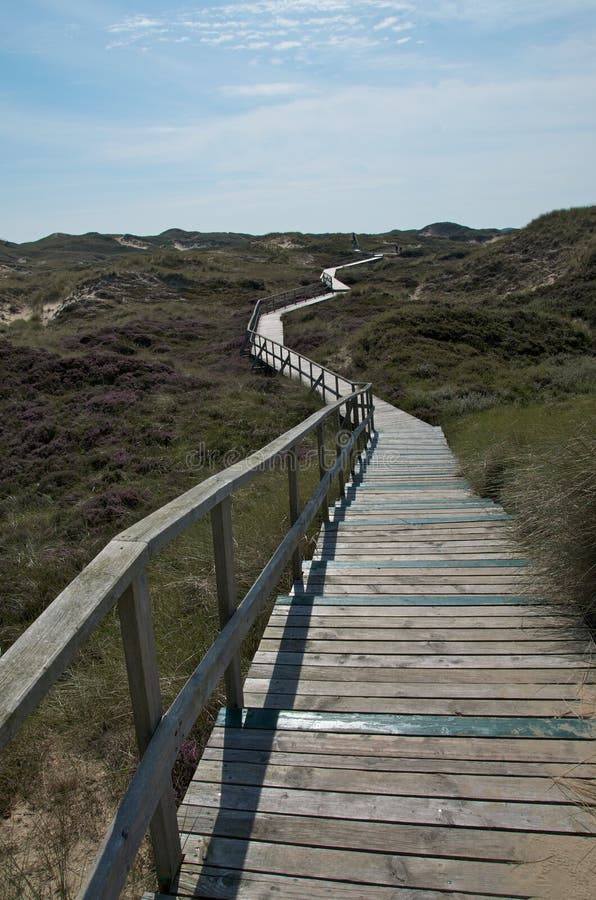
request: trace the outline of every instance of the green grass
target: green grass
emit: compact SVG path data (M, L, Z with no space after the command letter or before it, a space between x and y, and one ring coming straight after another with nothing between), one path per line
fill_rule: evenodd
M535 589L564 604L572 603L592 625L596 625L595 605L596 589L596 398L592 396L555 404L493 409L444 423L446 434L462 465L463 471L480 494L495 499L515 516L514 527L517 538L536 562L541 573Z

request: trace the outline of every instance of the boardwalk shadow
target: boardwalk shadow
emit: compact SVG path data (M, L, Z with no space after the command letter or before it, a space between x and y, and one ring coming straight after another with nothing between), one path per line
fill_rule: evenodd
M250 842L284 842L279 830L280 816L291 811L283 808L283 788L268 786L267 767L275 764L276 754L288 752L292 734L276 728L284 710L303 709L321 709L314 695L311 703L297 703L299 684L303 672L305 639L295 639L293 630L298 626L303 632L309 628L326 563L334 558L339 532L332 514L330 523L323 523L318 543L321 558L316 564L316 580L311 569L305 579L294 583L293 599L289 602L278 649L274 661L264 669L260 667L258 676L270 679L261 709L226 710L219 753L208 755L210 760L217 756L221 759L221 780L219 796L215 804L215 783L208 784L212 776L202 776L200 762L195 779L199 792L197 803L201 802L201 789L211 795L212 806L187 806L181 821L181 832L191 834L184 849L187 857L203 865L195 883L189 884L185 875L184 891L199 897L236 898L246 883L246 877L259 880L264 866L251 858ZM355 492L369 466L376 444L376 436L358 461L357 470L344 498L337 507L339 522L342 513L353 501ZM291 766L291 761L284 755L282 764ZM219 764L211 761L207 764L212 771Z

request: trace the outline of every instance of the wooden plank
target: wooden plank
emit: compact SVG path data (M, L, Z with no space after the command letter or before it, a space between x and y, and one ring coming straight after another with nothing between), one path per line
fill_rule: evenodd
M488 717L471 717L410 715L406 716L377 714L369 716L355 713L327 713L245 709L241 710L233 709L221 709L216 722L229 728L249 728L327 731L401 735L431 735L482 737L536 737L554 739L567 739L590 740L596 738L596 721L571 719L538 719L521 716L492 720Z
M381 795L377 797L349 792L320 792L301 789L227 785L223 794L220 786L204 783L199 786L192 783L189 789L190 795L178 814L188 815L187 808L191 805L239 810L299 815L307 815L345 820L396 822L425 825L450 825L454 827L573 834L594 834L594 815L575 803L561 804L474 800L446 797L416 797L400 796L399 802L392 796Z
M436 663L432 668L425 664L422 668L393 666L389 661L384 665L374 657L367 663L346 665L346 659L342 658L331 665L329 659L315 659L311 665L306 659L283 664L276 656L266 663L255 658L249 672L251 677L277 677L297 680L300 676L314 680L333 680L379 682L422 682L435 683L439 680L445 683L470 683L485 682L488 678L492 683L547 684L596 683L596 669L587 663L583 666L549 667L547 662L540 665L528 658L524 659L525 667L521 668L519 659L506 666L500 659L498 669L493 661L492 666L476 667L466 658L466 666L447 668Z
M455 773L399 772L350 769L276 765L269 762L265 765L247 762L239 764L224 760L201 760L197 769L187 796L188 802L200 796L200 784L205 783L222 786L222 792L227 785L246 785L285 788L290 787L325 792L346 792L374 796L447 797L485 800L535 802L551 804L567 804L583 794L585 782L570 776L557 782L552 778L536 776L530 777L479 775Z
M426 890L438 890L446 886L458 891L489 893L494 890L509 893L524 890L534 893L538 883L543 897L553 900L560 900L560 894L555 894L552 889L544 894L540 877L536 878L536 867L489 861L480 862L456 859L436 858L429 859L413 856L327 849L284 844L240 840L221 837L211 842L205 850L204 863L212 867L299 876L306 872L314 878L331 878L359 885L362 891L374 893L378 885L393 886L397 883ZM188 862L179 877L182 884L196 885L199 867ZM560 852L555 859L564 861ZM557 889L563 887L559 881ZM588 869L584 863L583 872Z
M286 607L273 611L266 633L270 630L277 633L286 629L323 629L328 632L339 632L343 629L362 629L363 638L379 630L405 630L409 633L419 631L431 634L433 629L438 629L442 632L459 629L480 632L491 629L522 631L528 634L537 633L552 633L559 630L573 634L588 634L587 629L573 617L537 615L506 615L507 607L502 609L503 615L467 615L432 615L433 610L426 607L420 615L401 616L398 610L373 607L377 615L358 615L358 609L354 610L354 615L343 614L331 617L308 608Z
M421 586L429 585L436 589L442 586L449 588L456 586L468 592L485 586L492 589L501 587L505 593L513 587L522 590L527 583L526 576L520 573L502 571L486 572L482 570L466 571L462 569L447 573L435 574L426 569L407 568L391 570L380 569L365 571L332 570L325 572L319 569L307 571L305 579L307 589L316 587L320 585L326 588L340 585L352 592L360 590L361 585L367 588L384 587L394 585L401 590L410 583L418 590Z
M254 663L263 664L313 666L335 666L361 668L384 668L401 667L405 668L462 669L468 668L491 669L526 669L555 667L561 669L586 669L590 665L584 654L566 655L545 654L503 655L496 654L484 655L443 655L369 654L313 653L276 651L257 651L254 658Z
M435 615L438 607L447 606L464 607L468 605L475 607L482 606L510 605L516 607L525 604L536 607L537 598L514 593L480 592L457 593L441 591L435 593L429 592L411 593L387 593L382 596L352 592L348 593L322 593L297 590L291 595L279 595L275 603L280 606L308 606L312 607L337 606L345 607L352 606L373 606L378 605L400 607L414 606L418 607L431 606ZM550 608L546 606L540 606L541 611Z
M524 640L517 641L483 640L466 641L450 640L439 640L417 641L413 639L378 641L380 640L358 640L355 633L352 640L342 640L338 638L330 640L290 639L263 639L260 644L260 653L279 650L286 653L298 652L324 654L351 654L357 652L364 654L384 653L383 655L435 655L452 654L456 655L471 654L503 655L528 654L587 654L591 649L591 643L584 640L542 640L538 641Z
M426 623L415 623L419 627L408 627L406 636L403 629L392 624L392 619L379 619L378 627L368 627L348 622L342 626L322 627L310 622L301 626L290 623L266 626L264 638L274 640L344 641L355 640L367 642L382 642L387 644L402 641L412 641L414 646L419 643L452 641L461 642L528 642L572 640L582 640L585 646L592 642L586 627L566 625L558 628L529 627L490 628L483 622L481 627L464 628L455 626L448 620L439 628L425 627Z
M268 900L279 897L297 900L326 900L330 897L342 898L342 900L362 900L362 887L324 878L313 878L243 871L227 867L202 866L199 874L185 872L183 883L178 885L176 896L217 898L221 900L237 900L240 896L244 900ZM382 900L461 900L461 895L449 892L420 891L416 889L375 885L375 898ZM466 894L466 900L492 900L492 895ZM165 895L150 895L150 900L164 900ZM500 900L518 900L518 898L507 898L500 894Z
M245 686L246 691L256 693L313 695L318 697L343 695L348 696L404 698L435 698L506 699L529 700L559 699L576 700L582 697L587 699L596 697L596 690L593 685L581 682L569 684L532 684L500 683L481 681L477 683L445 682L441 680L425 683L410 683L399 680L385 682L353 681L309 680L301 677L296 681L276 677L256 678L249 673Z
M416 826L373 821L367 822L365 836L361 824L348 819L341 820L295 815L279 815L271 813L238 811L187 806L181 822L187 853L194 857L197 845L192 839L193 835L232 837L310 846L315 833L320 847L339 848L365 846L369 851L395 852L398 847L401 853L430 857L465 857L469 859L500 861L518 864L563 852L574 867L580 866L590 852L591 840L589 836L536 834L502 831L464 830L441 826Z
M437 698L411 699L383 697L345 696L341 690L334 695L317 696L312 694L303 695L298 692L276 694L268 691L256 692L247 690L245 694L246 703L253 707L272 709L338 712L409 714L420 713L442 715L507 717L518 715L537 717L591 716L596 712L596 701L592 700L510 700L506 698L485 699L479 700L461 697L456 699Z
M504 603L501 598L470 596L459 598L439 598L435 595L429 598L418 597L412 599L420 602L403 603L403 596L393 602L384 596L381 603L373 603L367 598L336 598L338 603L332 603L333 598L297 594L293 597L280 597L272 612L272 621L283 618L292 621L321 619L323 624L335 621L336 615L342 619L364 618L368 621L379 618L406 622L411 621L415 627L418 619L423 622L435 620L446 623L460 619L466 620L483 621L486 614L487 620L516 617L521 621L530 623L537 620L538 624L552 620L565 623L576 622L577 618L571 607L561 608L533 601L529 598L520 598L520 606L510 602L512 595L506 595Z
M530 560L523 558L512 559L508 558L487 560L418 560L414 557L408 560L374 561L313 561L304 563L305 568L312 572L320 570L324 573L347 570L350 574L375 570L381 572L406 569L421 570L425 573L429 570L460 570L473 574L480 568L483 574L508 574L509 570L518 570L522 572L531 564ZM439 571L437 575L443 574Z
M455 774L497 775L550 777L561 779L571 776L577 779L592 780L596 774L596 759L591 763L583 762L580 766L566 762L541 762L512 761L504 759L467 759L443 757L418 758L363 755L314 752L308 753L296 747L295 752L274 750L269 747L259 750L242 746L236 749L229 746L214 746L210 744L203 752L202 759L224 761L231 764L244 762L287 766L356 769L360 771L391 772L439 772ZM444 740L442 744L445 753L447 749Z
M216 724L209 740L209 747L217 747L227 751L237 748L298 753L328 753L336 756L381 756L388 759L401 758L469 760L477 762L486 760L517 761L539 763L558 762L569 763L571 773L576 774L584 763L596 763L596 755L593 744L583 740L510 738L446 737L347 733L315 731L311 732L241 728L226 728Z

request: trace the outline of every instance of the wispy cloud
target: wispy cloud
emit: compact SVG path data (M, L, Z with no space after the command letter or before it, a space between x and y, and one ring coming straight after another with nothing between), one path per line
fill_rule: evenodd
M140 15L128 17L109 26L108 31L116 39L108 45L109 49L149 45L158 41L179 40L181 35L205 45L230 50L257 50L271 48L282 52L297 50L306 45L316 49L331 49L339 47L343 39L350 42L347 46L354 50L375 46L382 42L391 43L390 31L414 27L412 23L404 21L405 16L415 10L417 4L380 0L255 0L255 2L240 2L209 5L195 12L171 12L161 18ZM375 41L363 40L366 33L376 33Z
M288 44L283 50L298 49L303 43L318 48L338 47L337 36L349 37L362 32L374 32L378 41L393 41L389 32L409 29L426 22L466 23L490 29L502 30L521 24L538 23L566 16L594 12L594 0L412 0L405 2L390 0L254 0L247 2L236 1L219 4L208 3L193 12L174 9L161 17L144 15L129 16L109 26L108 32L117 38L108 47L150 46L152 42L179 39L180 35L214 46L225 44L225 49L264 49L284 36Z
M305 85L301 83L289 82L273 82L269 83L258 83L250 85L226 85L221 88L221 93L227 96L234 97L277 98L295 96L300 94L304 94L307 89Z

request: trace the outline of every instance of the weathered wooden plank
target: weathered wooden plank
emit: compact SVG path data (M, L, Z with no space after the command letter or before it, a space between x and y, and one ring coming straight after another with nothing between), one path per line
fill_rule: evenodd
M380 756L387 758L417 757L421 760L443 758L456 761L463 760L479 761L490 760L520 761L537 763L556 762L568 763L570 773L575 775L587 763L596 763L593 744L582 740L528 738L470 737L465 738L400 735L368 734L314 731L276 731L263 729L235 728L228 729L216 724L209 740L209 746L227 750L236 748L299 753L329 753L338 756Z
M475 666L468 660L464 666L448 668L435 662L431 668L426 664L420 668L394 666L388 661L384 665L374 657L367 663L346 665L345 657L331 665L329 659L315 659L312 663L302 659L293 663L283 663L275 656L267 662L262 662L255 658L249 672L251 677L277 677L297 680L300 676L314 680L334 680L378 682L420 682L435 683L439 680L445 683L475 683L479 682L533 684L576 683L596 683L596 668L585 666L549 668L547 663L537 664L529 658L524 659L525 668L520 667L520 661L513 661L510 666L503 665L500 659L498 669L493 660L492 669L489 662L485 667Z
M494 720L489 717L472 717L411 715L407 716L374 714L298 712L285 710L249 709L240 710L234 709L221 709L216 722L229 728L251 728L349 732L377 734L408 735L491 737L536 737L554 739L569 739L588 740L596 738L596 721L571 719L538 719L520 716Z
M553 778L539 777L493 776L485 773L481 774L373 771L300 765L286 766L269 763L264 765L250 762L232 763L225 760L203 760L199 764L187 795L187 802L200 798L200 785L205 782L222 786L223 791L227 785L246 785L303 789L325 792L345 792L376 796L446 797L486 800L536 802L554 804L567 804L580 795L586 784L570 775L557 783Z
M200 875L186 872L182 883L178 885L176 896L215 898L219 900L269 900L280 897L297 900L326 900L330 897L342 898L342 900L362 900L362 886L352 885L342 881L334 881L324 878L312 878L246 871L225 867L201 866ZM461 895L446 891L438 892L408 888L376 885L374 889L375 898L382 900L461 900ZM466 900L492 900L493 896L467 893ZM165 900L165 895L150 894L147 900ZM519 900L515 898L499 896L499 900ZM367 893L370 897L370 888Z
M487 670L548 668L551 664L560 669L585 669L588 665L584 654L554 655L527 654L511 655L500 654L472 655L431 655L383 654L294 652L263 650L255 653L254 662L260 664L319 666L340 666L346 668L389 668L396 667L409 668L460 669L471 668Z
M537 717L589 716L596 712L596 701L592 700L527 700L500 698L478 700L461 697L456 699L438 698L410 699L385 697L345 696L340 690L334 695L303 695L297 692L279 695L268 691L256 692L247 690L245 694L246 703L253 707L272 709L342 712L409 714L420 713L442 715L507 717L517 715Z
M186 852L194 855L193 835L232 837L310 846L316 834L319 847L338 848L365 846L369 851L395 852L398 847L401 853L424 856L465 857L478 860L509 861L516 864L563 852L574 866L581 865L591 845L590 836L536 834L501 831L464 830L441 826L416 826L373 821L367 822L365 834L360 823L347 819L341 820L295 815L282 816L270 813L240 811L195 807L185 806L181 821Z
M474 574L477 569L482 569L483 574L501 574L501 569L522 571L532 564L525 558L510 559L510 558L471 561L461 560L417 560L415 557L406 561L346 561L313 561L304 563L304 568L313 571L320 570L325 573L343 570L347 570L350 574L356 574L362 571L367 572L372 569L380 571L410 569L435 570L450 569L469 571Z
M336 753L308 753L303 750L281 751L240 746L239 748L216 746L210 743L203 752L202 759L224 761L228 763L257 763L263 765L302 766L324 768L355 769L359 771L392 772L439 772L455 774L526 776L551 777L561 779L571 776L585 781L593 779L596 774L596 762L582 762L580 766L566 762L546 762L511 761L504 759L466 759L435 756L431 757L411 758L404 756L390 756L356 755L352 752ZM443 740L443 751L448 751Z
M367 642L376 642L390 643L402 641L412 641L415 646L417 643L454 641L459 642L507 642L570 641L583 641L584 645L591 643L590 635L585 627L567 625L559 628L528 627L490 628L483 623L484 627L465 628L456 626L436 628L419 626L427 623L415 623L420 627L411 627L407 629L407 635L403 634L404 629L395 626L390 619L379 619L378 628L349 623L342 626L325 627L317 626L312 622L301 626L288 623L279 626L270 624L265 630L264 638L275 640L344 641L355 640Z
M475 572L459 572L438 575L428 574L426 569L412 570L403 569L394 571L378 570L366 572L329 571L313 570L306 572L305 582L306 588L314 590L319 586L327 590L337 585L350 592L383 589L394 585L397 592L405 591L412 585L412 593L427 585L436 590L444 586L446 594L452 591L455 586L465 592L505 592L513 590L521 591L527 583L524 575L513 573L499 573L489 574L479 570Z
M276 603L272 612L272 620L286 617L289 621L319 619L328 624L337 617L348 620L353 618L370 620L379 618L416 623L419 618L423 622L437 620L446 623L460 619L477 622L483 621L486 615L488 621L515 617L523 622L540 624L551 620L563 623L574 623L578 620L570 607L560 608L528 600L519 604L505 602L500 598L481 598L480 604L478 596L462 597L459 603L452 596L445 598L450 602L437 602L436 595L431 597L432 603L427 603L424 597L412 598L422 602L403 604L403 595L394 602L383 596L383 602L374 604L366 598L346 597L338 600L337 604L329 602L334 598L322 597L319 602L316 595L298 595L282 598L285 602ZM510 601L512 595L506 595L505 600ZM302 597L306 603L298 602Z
M443 632L453 630L483 632L489 630L544 633L586 634L586 629L573 618L560 616L527 616L487 615L482 617L457 615L449 616L432 615L432 609L424 608L426 614L405 616L392 614L400 610L389 609L383 616L383 608L375 607L376 616L354 615L340 615L333 617L319 614L318 610L298 607L286 607L272 613L268 628L277 633L285 629L321 629L331 633L354 629L368 629L371 635L376 631L386 629L401 631L405 630L408 634L418 632L431 633L433 628Z
M370 682L366 679L356 682L341 680L311 680L301 677L296 681L276 677L264 678L252 677L250 671L245 683L245 691L257 693L314 695L318 697L331 696L358 696L369 697L414 698L418 699L433 698L509 699L528 700L561 699L576 700L582 697L587 699L596 697L596 688L592 685L581 682L570 684L525 684L488 682L484 679L476 683L445 682L439 679L428 683L411 683L396 679L388 682Z
M199 788L192 783L190 789L198 805L206 807L225 808L243 811L255 811L353 820L362 822L379 821L486 829L507 829L517 831L544 832L566 834L594 834L594 815L575 803L563 804L488 801L446 797L416 797L400 796L398 803L393 796L382 795L376 796L346 792L321 792L302 789L227 785L223 792L220 786L203 783ZM187 815L186 802L180 814Z
M502 895L524 889L534 894L538 883L542 896L551 900L560 900L560 894L555 894L552 889L543 894L542 879L536 877L536 866L489 861L481 862L457 859L416 857L397 854L372 853L360 850L351 851L252 841L221 837L211 841L205 852L203 862L212 867L299 876L306 872L314 878L333 878L360 885L362 892L375 892L377 885L393 886L397 884L427 890L439 890L446 886L457 891L489 893L500 890ZM189 862L182 871L180 881L195 886L199 868ZM562 851L555 858L563 862ZM583 872L589 869L584 863Z
M279 595L275 603L280 606L290 605L309 606L373 606L379 604L385 606L431 606L435 608L442 606L484 606L507 605L518 606L525 604L536 607L538 600L534 598L516 593L492 593L471 590L467 593L456 593L443 591L414 593L405 591L401 593L387 593L381 596L372 594L363 594L360 588L349 593L328 593L297 591L289 596ZM541 610L551 608L540 606Z
M378 640L359 640L354 633L353 639L342 640L338 638L330 640L284 638L280 639L263 638L260 644L260 653L279 650L286 653L298 652L324 654L349 654L357 652L363 654L403 655L484 654L488 655L541 654L578 654L583 655L590 652L592 644L585 640L541 640L537 641L525 640L516 641L488 640L439 640L417 641L413 639L395 640L388 639L383 642Z

